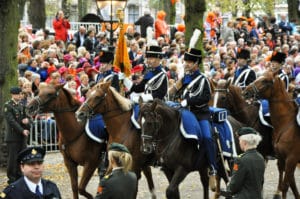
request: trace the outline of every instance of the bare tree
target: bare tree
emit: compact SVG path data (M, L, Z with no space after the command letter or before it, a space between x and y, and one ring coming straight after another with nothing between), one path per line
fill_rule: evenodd
M185 34L185 38L186 46L190 45L189 44L190 39L194 31L194 29L198 29L202 31L203 34L203 16L206 9L206 4L205 0L185 0L185 17L184 17L186 28ZM203 35L202 33L201 38L199 38L195 46L198 49L202 49L202 39Z
M300 9L299 11L300 7L300 1L298 0L287 0L288 6L288 17L290 21L293 20L295 20L297 24L300 24Z
M0 18L1 16L0 25L1 29L0 30L1 37L0 38L0 64L1 62L0 71L0 136L0 161L2 165L5 159L3 159L5 147L4 146L3 137L5 129L5 125L3 111L3 105L8 99L10 95L9 93L9 89L11 85L17 85L17 73L16 69L17 63L16 55L17 51L17 42L18 32L19 22L20 16L19 18L19 13L18 4L19 0L11 0L7 1L0 1Z
M30 0L27 14L28 13L30 23L32 24L33 28L37 29L41 29L45 28L46 15L45 0Z

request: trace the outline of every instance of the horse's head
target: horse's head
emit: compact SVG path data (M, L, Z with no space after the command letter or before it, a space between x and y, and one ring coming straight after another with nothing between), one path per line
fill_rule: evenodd
M157 141L159 140L158 135L159 137L158 132L160 129L162 121L162 119L161 115L156 112L156 110L157 102L155 101L151 103L142 103L140 100L140 105L139 122L141 127L142 135L141 134L142 140L141 151L144 153L149 154L155 151L156 149Z
M278 75L274 77L274 73L270 71L267 71L261 76L249 85L243 90L242 94L246 100L247 99L253 98L256 99L268 99L272 96L273 86L276 79L279 79Z
M58 100L59 102L58 98L59 92L63 85L56 86L50 85L46 85L44 86L39 88L39 92L37 96L32 99L29 103L26 108L26 110L29 115L35 115L40 112L50 112L55 110L55 105Z
M213 107L220 107L227 108L228 103L227 96L229 92L229 89L230 81L222 80L223 79L219 80L216 86L215 85L214 94L213 103Z
M105 100L106 96L111 84L108 82L104 83L100 82L99 83L95 85L92 89L89 90L86 96L88 96L87 97L86 101L82 104L76 112L76 116L77 120L82 121L84 121L89 118L95 114L95 110L97 113L101 113L104 112L105 108Z

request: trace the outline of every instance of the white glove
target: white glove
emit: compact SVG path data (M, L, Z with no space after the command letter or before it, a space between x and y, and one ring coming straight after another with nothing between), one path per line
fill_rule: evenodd
M181 100L181 105L182 107L186 107L187 105L187 100L186 99L182 101Z
M144 93L142 94L141 95L142 98L144 103L145 102L153 101L153 96L151 94L147 94Z
M118 76L119 80L124 80L125 76L124 73L120 72L119 71Z
M123 79L123 83L125 87L126 87L128 91L130 90L133 84L131 80L128 80L130 79L126 77Z

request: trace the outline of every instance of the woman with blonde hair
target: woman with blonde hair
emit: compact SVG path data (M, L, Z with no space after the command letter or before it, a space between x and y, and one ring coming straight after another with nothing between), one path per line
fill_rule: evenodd
M117 143L112 143L108 148L108 155L109 163L108 172L109 174L102 178L99 185L97 194L96 199L118 199L122 198L131 199L135 199L137 192L137 179L136 174L130 171L132 164L132 157L128 149L124 145Z

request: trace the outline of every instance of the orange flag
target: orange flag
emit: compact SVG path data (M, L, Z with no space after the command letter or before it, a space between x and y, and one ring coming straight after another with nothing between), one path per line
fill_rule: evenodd
M124 73L126 77L129 77L131 73L130 71L131 69L131 65L127 49L126 40L123 27L119 29L120 30L117 47L115 56L114 61L114 67L118 68L120 71Z

